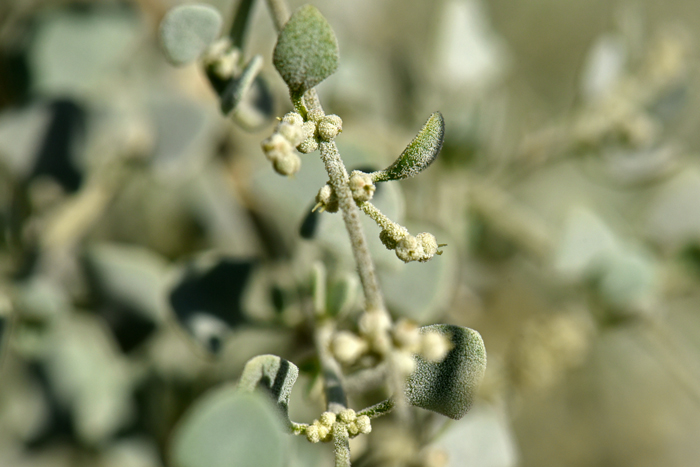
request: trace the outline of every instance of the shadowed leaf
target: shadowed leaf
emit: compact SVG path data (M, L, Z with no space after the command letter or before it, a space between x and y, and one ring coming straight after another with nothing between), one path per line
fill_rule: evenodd
M405 392L408 402L412 405L439 413L454 419L460 419L467 413L471 406L486 369L486 354L482 338L479 333L469 328L452 325L437 324L420 328L420 333L434 332L449 337L453 347L441 362L430 362L417 355L417 367L414 373L408 378Z
M292 388L298 376L299 370L293 363L274 355L261 355L253 358L247 362L240 380L238 388L243 391L252 392L259 388L263 388L270 393L272 397L284 416L288 418L288 412L289 400Z
M444 139L445 125L443 115L439 112L434 112L429 118L421 130L392 165L385 169L371 174L374 182L406 179L414 176L426 169L436 158L442 147Z
M314 6L306 5L295 11L280 33L273 55L273 63L292 93L302 93L317 85L337 70L339 58L337 41L333 30L321 13Z

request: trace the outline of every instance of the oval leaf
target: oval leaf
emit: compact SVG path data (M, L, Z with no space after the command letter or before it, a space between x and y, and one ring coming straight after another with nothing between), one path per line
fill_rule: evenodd
M243 391L248 392L252 392L259 388L262 388L270 393L279 408L285 417L288 417L288 409L290 396L292 388L298 376L299 370L293 363L274 355L261 355L253 358L246 363L243 373L239 382L238 388Z
M285 454L282 448L284 442L282 426L280 420L273 407L266 398L256 393L248 393L237 391L231 385L206 395L195 403L175 430L170 448L171 464L176 467L256 467L260 466L283 467Z
M450 338L453 347L441 362L430 362L417 355L417 367L414 373L408 378L405 393L409 404L439 413L454 419L460 419L468 412L485 372L486 364L486 354L482 338L479 333L469 328L452 325L438 324L420 328L420 333L435 332Z
M280 33L273 55L273 63L292 93L300 94L317 85L337 70L339 60L337 39L333 30L321 13L313 5L305 5L295 11Z
M177 6L167 12L160 26L160 38L163 49L169 61L175 66L184 66L198 59L210 44L219 36L222 25L222 18L219 12L211 6L200 4Z
M371 174L374 182L397 180L405 179L416 175L425 169L435 160L443 145L445 128L444 118L440 112L434 112L429 118L421 130L392 165L386 169Z

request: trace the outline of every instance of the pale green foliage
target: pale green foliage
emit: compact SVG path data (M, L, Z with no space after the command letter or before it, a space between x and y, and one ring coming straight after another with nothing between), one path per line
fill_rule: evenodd
M437 324L420 328L420 333L435 332L449 337L453 347L441 362L430 362L417 355L417 369L408 379L405 393L408 401L411 405L434 411L454 419L460 419L467 413L471 406L478 388L484 375L486 366L486 354L482 338L478 332L468 328L444 324Z
M279 417L275 412L274 407L265 396L257 392L249 393L239 391L231 386L225 386L210 393L199 400L189 411L176 429L172 439L170 454L171 465L175 467L256 467L260 466L275 467L284 465L284 435Z
M291 17L280 34L273 55L273 63L292 93L299 94L317 85L337 70L339 61L337 40L331 27L318 9L311 5L305 5L298 9Z
M248 63L242 71L240 76L233 80L231 84L227 87L221 97L221 112L227 115L235 109L246 95L254 83L262 66L263 58L259 55L255 55Z
M441 150L444 138L445 128L444 118L440 112L434 112L429 118L420 131L398 158L391 166L381 171L372 173L372 177L375 182L384 181L405 179L416 175L424 170L434 161Z
M219 36L223 20L218 11L207 5L196 4L180 6L169 10L161 23L160 30L161 45L169 61L176 66L184 66L198 59L210 44Z
M298 376L299 370L293 363L274 355L261 355L253 358L247 362L240 380L238 386L241 391L252 392L259 388L268 390L286 418L288 411L289 400L292 388Z

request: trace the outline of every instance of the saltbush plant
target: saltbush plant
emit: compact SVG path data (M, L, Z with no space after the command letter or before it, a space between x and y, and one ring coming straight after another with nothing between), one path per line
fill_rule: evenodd
M271 59L288 88L293 110L282 116L272 135L262 142L262 151L278 174L290 177L302 169L302 158L318 151L329 181L318 189L314 210L340 214L345 224L364 296L363 310L354 321L328 307L322 266L318 266L308 298L315 304L306 317L314 341L324 387L326 409L312 423L298 423L289 418L290 396L300 370L294 363L274 355L261 355L249 360L237 384L220 388L202 398L184 417L171 440L171 461L178 467L262 465L284 465L286 456L281 447L281 431L304 437L311 443L327 442L333 445L336 466L350 466L350 439L372 432L372 420L396 409L401 420L411 420L409 406L430 410L454 419L462 418L471 406L486 368L486 353L478 331L445 323L421 327L406 319L394 321L387 310L360 218L364 213L381 227L380 242L404 262L426 262L441 254L444 246L429 231L415 234L387 217L371 202L379 184L417 176L433 162L441 150L445 133L445 122L440 112L434 112L395 162L382 171L348 171L335 142L342 136L343 122L339 115L326 114L314 88L340 68L338 43L334 31L318 9L306 4L290 14L284 1L275 0L267 2L279 35ZM241 119L241 106L254 90L264 60L259 54L246 60L245 37L253 1L240 0L230 32L221 38L222 18L215 8L194 3L175 7L166 14L160 26L161 43L168 59L177 66L199 63L219 97L223 114ZM389 398L372 406L357 410L349 406L344 383L348 370L378 375ZM251 451L257 437L263 437L264 453ZM230 442L224 445L212 440L221 438L223 428Z

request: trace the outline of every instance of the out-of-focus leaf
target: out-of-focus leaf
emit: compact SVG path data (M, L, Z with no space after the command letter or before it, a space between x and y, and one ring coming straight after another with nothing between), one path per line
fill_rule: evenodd
M338 46L335 34L330 25L317 8L311 5L305 5L295 11L280 33L273 55L273 63L292 93L300 94L314 87L336 71L339 63Z
M518 449L506 415L494 407L478 404L470 411L468 416L455 423L451 424L447 431L436 440L433 446L447 453L449 460L445 467L459 467L471 465L483 467L515 467L518 463Z
M0 369L2 368L3 356L5 348L6 348L9 335L12 306L8 298L2 294L0 294Z
M268 391L284 416L288 418L288 413L289 401L292 388L298 376L299 372L298 368L293 363L274 355L260 355L249 360L246 364L239 382L239 389L248 392L252 392L259 388Z
M167 12L160 25L160 36L161 44L168 60L174 65L183 66L197 60L210 44L219 36L223 20L218 10L210 6L202 4L183 5L173 8Z
M261 55L255 55L248 63L243 70L240 76L231 80L223 92L220 105L222 113L227 115L234 110L246 95L250 91L261 68L263 60Z
M617 307L623 307L627 310L634 309L643 309L650 303L650 299L654 297L657 291L658 279L657 269L651 256L643 252L634 250L630 248L625 248L607 258L602 267L602 273L598 284L598 288L603 298L610 304Z
M434 112L429 118L420 131L398 158L391 166L381 171L371 173L372 177L375 182L405 179L416 175L424 170L435 160L441 149L444 140L445 128L444 118L440 112Z
M275 108L274 103L274 99L267 82L262 76L257 75L250 88L244 95L242 99L233 111L232 116L233 120L244 129L250 131L255 131L268 124L273 117Z
M618 248L618 240L608 226L594 213L585 209L574 209L568 216L561 241L558 248L555 259L555 269L559 272L572 279L582 279L596 271L601 262Z
M420 328L420 333L435 332L449 338L453 347L442 361L438 362L427 361L416 354L417 367L407 380L405 393L408 402L412 405L433 411L455 419L460 419L467 413L471 406L486 369L486 353L482 338L479 333L469 328L444 324L437 324Z
M254 266L252 261L221 259L211 264L191 263L185 267L182 278L170 293L169 300L178 320L189 333L212 353L218 353L222 346L223 340L230 329L245 323L247 319L243 312L242 297Z
M273 405L268 398L258 393L240 392L230 385L211 392L195 403L175 430L170 448L170 459L173 467L283 467L286 458L284 433L280 418Z

